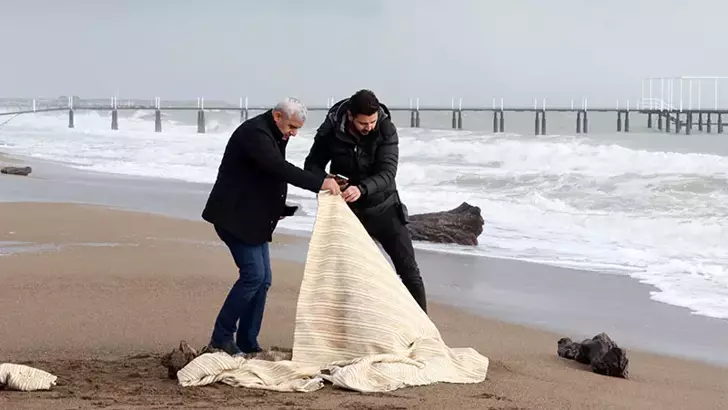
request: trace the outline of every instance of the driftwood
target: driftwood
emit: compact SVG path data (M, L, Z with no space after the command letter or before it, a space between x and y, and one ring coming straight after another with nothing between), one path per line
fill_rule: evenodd
M203 354L222 351L205 346L198 350L191 347L184 339L179 346L161 358L161 364L167 368L167 374L170 379L177 379L177 372L197 357ZM261 352L245 354L245 359L253 359L273 361L290 360L292 357L292 349L283 348L275 346Z
M574 360L580 363L590 365L593 372L603 375L624 378L628 378L628 370L629 360L625 349L618 347L616 343L605 333L601 333L590 339L586 339L580 343L575 343L569 338L561 338L557 344L557 354L561 357Z
M424 241L439 243L451 243L463 245L478 245L478 237L483 231L484 220L481 215L480 208L464 202L459 206L451 210L438 212L419 214L409 216L409 222L408 226L413 240Z
M32 168L28 166L24 167L17 167L7 166L9 167L4 167L0 169L0 173L5 174L25 176L29 175L32 172Z

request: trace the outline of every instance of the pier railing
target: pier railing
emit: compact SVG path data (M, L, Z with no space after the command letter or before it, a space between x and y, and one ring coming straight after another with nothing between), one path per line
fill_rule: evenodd
M506 106L502 98L499 105L494 99L491 107L463 106L461 99L456 106L454 98L450 107L436 106L420 106L418 99L409 101L409 106L389 106L390 111L409 113L410 127L420 128L422 112L451 112L451 129L463 129L463 114L467 112L492 113L492 133L505 133L505 113L534 113L534 135L543 135L547 133L547 113L575 113L575 133L589 133L589 113L595 112L616 114L616 132L630 132L630 121L633 114L647 115L647 127L652 128L656 116L658 130L690 133L696 124L699 131L712 131L712 127L716 126L719 133L723 132L723 115L728 114L728 110L715 108L705 109L697 109L677 107L662 99L647 97L641 99L632 107L628 101L620 106L619 101L612 107L590 107L585 98L578 107L573 100L569 106L546 106L546 100L534 100L533 106ZM162 106L161 98L157 97L149 103L139 103L128 101L120 103L114 96L106 104L97 99L86 101L69 97L67 104L58 104L57 100L49 105L39 107L36 100L32 100L30 107L17 104L15 108L0 112L0 116L15 116L29 114L68 111L68 128L75 128L75 112L80 111L105 111L111 113L111 130L119 130L118 111L142 110L155 112L154 130L162 133L162 111L197 111L197 133L206 133L206 112L213 111L239 112L241 123L251 117L249 113L267 110L272 107L250 105L247 98L241 98L237 106L227 103L216 103L207 107L203 98L198 98L196 106L187 101L182 105L174 105ZM309 111L328 111L334 101L329 100L325 106L308 106Z

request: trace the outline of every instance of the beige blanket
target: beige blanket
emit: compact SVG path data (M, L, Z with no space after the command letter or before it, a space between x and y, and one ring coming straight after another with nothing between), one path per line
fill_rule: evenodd
M47 390L56 385L57 377L45 371L24 365L9 363L2 363L0 366L0 386L4 386L11 390L28 391Z
M313 391L323 387L324 379L337 386L363 392L384 392L407 386L425 385L438 382L475 383L485 380L489 359L471 348L449 348L442 339L439 331L414 300L382 253L341 197L322 192L318 198L318 210L304 271L297 308L292 360L275 362L231 357L223 353L201 355L177 373L181 386L198 386L220 381L231 385L282 391Z

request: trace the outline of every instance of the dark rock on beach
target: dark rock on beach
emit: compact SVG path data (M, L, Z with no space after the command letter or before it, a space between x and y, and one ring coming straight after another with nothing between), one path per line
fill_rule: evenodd
M557 344L557 352L558 356L568 359L574 360L580 363L590 365L592 371L598 374L609 376L624 378L628 378L628 370L629 360L625 349L621 348L605 333L601 333L590 339L586 339L580 343L575 343L569 338L561 338Z
M478 237L483 231L484 220L481 215L480 208L464 202L459 206L451 210L445 211L413 215L409 216L409 229L413 240L464 245L478 245Z
M4 174L15 175L25 176L29 175L32 171L32 168L28 166L24 167L19 167L7 166L9 167L4 167L0 169L0 173Z

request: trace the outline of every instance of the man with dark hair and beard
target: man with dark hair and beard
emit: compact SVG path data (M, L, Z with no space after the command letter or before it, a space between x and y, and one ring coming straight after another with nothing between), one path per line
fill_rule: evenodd
M325 168L330 163L329 174L341 176L347 179L342 184L342 196L371 236L380 243L394 264L395 270L410 293L423 310L427 313L425 288L417 264L410 234L407 225L407 209L400 199L395 181L398 165L399 150L397 130L391 119L388 108L380 102L371 90L360 90L348 99L341 100L331 107L324 121L317 131L314 142L304 163L304 169L309 170L322 177L327 175Z

